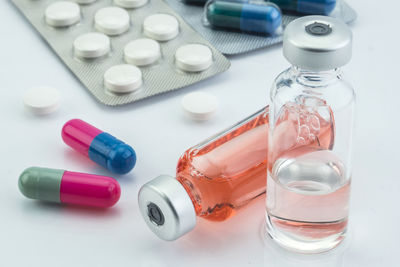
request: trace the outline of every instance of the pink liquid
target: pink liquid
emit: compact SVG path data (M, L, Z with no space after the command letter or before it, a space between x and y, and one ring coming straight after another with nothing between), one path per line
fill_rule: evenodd
M322 147L331 150L334 144L335 126L331 109L322 103L318 110L309 110L309 107L302 104L288 103L281 108L276 120L271 139L271 150L269 154L269 170L271 171L272 166L275 162L275 160L282 156L282 154L299 147Z
M206 142L187 150L178 162L177 171L177 178L185 188L193 202L197 215L213 221L221 221L230 218L241 208L253 200L264 195L266 189L268 146L268 135L269 111L267 106L266 110L261 111L223 133ZM302 135L291 120L289 123L279 125L287 140L281 139L280 145L282 151L288 147L309 146L327 148L331 146L334 131L328 123L323 123L318 130L313 132L314 137L306 139L302 142L291 141L290 137Z
M197 215L201 216L213 221L220 221L228 219L235 214L237 210L257 197L264 195L266 184L266 170L268 141L267 137L268 127L268 111L265 111L246 123L206 144L195 147L186 151L179 161L177 168L177 178L183 185L190 196L195 207Z

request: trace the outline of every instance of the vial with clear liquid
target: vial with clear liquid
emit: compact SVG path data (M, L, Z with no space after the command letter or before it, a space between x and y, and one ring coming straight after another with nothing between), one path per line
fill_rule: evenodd
M292 66L277 77L271 89L271 97L269 131L269 138L266 216L267 231L270 237L280 245L292 251L308 253L319 253L336 247L344 238L347 228L351 173L351 151L355 96L353 89L343 77L340 67L349 62L351 55L352 34L347 25L331 17L317 16L308 16L297 19L289 24L284 32L283 53ZM332 129L329 133L329 145L324 144L327 140L323 129ZM297 131L287 131L287 125L297 128Z
M192 230L196 224L196 216L212 221L224 221L231 217L253 200L265 194L266 187L268 144L268 138L269 107L266 107L224 131L187 150L178 161L176 177L164 175L157 177L143 186L139 193L139 206L145 222L154 233L164 240L174 240ZM333 139L333 132L330 124L322 124L321 129L317 135L321 143L316 145L315 140L305 140L304 142L312 146L321 146L325 148L329 148ZM297 130L296 125L291 122L281 126L288 136L296 135ZM283 140L282 146L286 148L292 140Z

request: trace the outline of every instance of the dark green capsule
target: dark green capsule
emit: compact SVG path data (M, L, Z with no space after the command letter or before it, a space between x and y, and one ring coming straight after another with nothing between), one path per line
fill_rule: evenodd
M182 0L183 3L187 5L189 5L204 6L206 4L207 0Z
M238 3L234 3L226 1L214 1L207 6L206 14L207 20L213 27L229 29L240 30L242 9L242 4Z

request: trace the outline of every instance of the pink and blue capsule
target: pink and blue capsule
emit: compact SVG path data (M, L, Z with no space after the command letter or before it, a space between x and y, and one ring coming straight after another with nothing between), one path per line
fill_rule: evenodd
M136 154L133 148L109 134L104 132L89 124L79 119L73 119L64 124L62 131L62 138L65 143L73 149L86 156L96 163L114 173L119 174L126 174L132 170L136 163Z

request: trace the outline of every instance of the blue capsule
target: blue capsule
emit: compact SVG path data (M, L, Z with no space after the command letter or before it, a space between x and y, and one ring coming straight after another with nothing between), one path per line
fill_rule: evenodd
M258 4L242 2L222 1L216 0L208 3L205 8L205 12L207 21L212 27L231 30L238 30L248 32L267 34L271 35L275 33L280 26L282 21L281 13L279 9L276 5L269 3Z
M334 10L338 0L269 0L279 6L283 11L287 11L310 15L328 15Z

